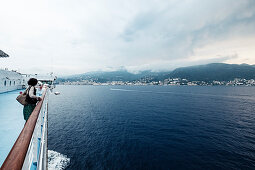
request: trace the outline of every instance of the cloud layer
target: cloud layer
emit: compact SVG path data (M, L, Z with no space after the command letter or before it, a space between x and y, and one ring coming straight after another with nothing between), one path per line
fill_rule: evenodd
M19 1L15 0L1 2L0 21L0 48L11 56L9 59L1 59L0 66L18 70L24 73L44 73L53 71L58 74L73 74L96 70L111 70L123 66L132 71L148 69L157 70L169 70L181 66L213 62L244 63L255 64L255 0L220 0L210 1L196 0L176 1L142 0L138 1L100 0L95 1L83 0L40 0L36 1L30 0Z

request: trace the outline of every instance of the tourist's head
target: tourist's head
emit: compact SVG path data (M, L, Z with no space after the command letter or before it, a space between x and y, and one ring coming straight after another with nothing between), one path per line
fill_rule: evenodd
M28 85L34 86L37 85L38 81L38 80L34 78L30 78L28 81Z

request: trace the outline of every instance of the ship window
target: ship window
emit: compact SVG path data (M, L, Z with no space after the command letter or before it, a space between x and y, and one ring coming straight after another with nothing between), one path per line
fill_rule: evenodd
M11 80L10 82L10 87L11 85Z
M14 82L14 87L15 85L15 80Z
M6 86L6 81L5 79L4 86Z

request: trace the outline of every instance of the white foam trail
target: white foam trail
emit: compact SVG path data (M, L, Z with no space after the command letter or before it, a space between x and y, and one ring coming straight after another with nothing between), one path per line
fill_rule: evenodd
M69 158L65 155L59 153L55 151L49 150L48 151L48 170L63 170L68 166L70 162L70 158Z

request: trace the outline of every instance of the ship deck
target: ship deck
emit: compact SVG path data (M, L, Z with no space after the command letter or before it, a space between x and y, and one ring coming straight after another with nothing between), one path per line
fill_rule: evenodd
M23 116L23 106L16 101L16 98L21 90L17 90L5 93L0 93L0 168L4 161L10 151L21 131L24 126L25 122Z

